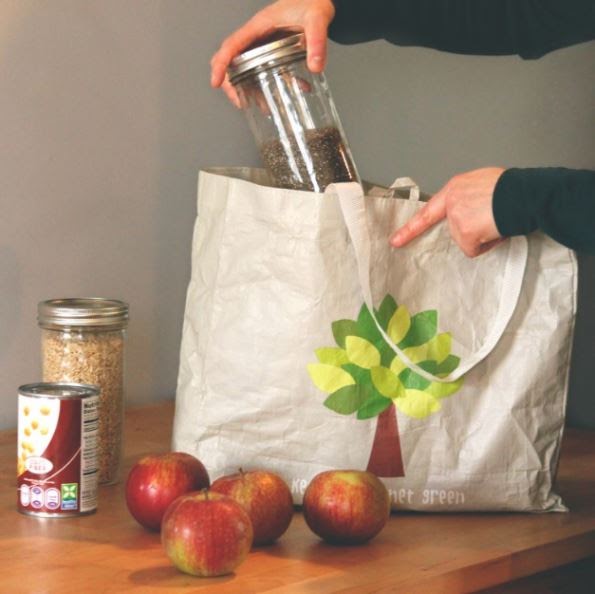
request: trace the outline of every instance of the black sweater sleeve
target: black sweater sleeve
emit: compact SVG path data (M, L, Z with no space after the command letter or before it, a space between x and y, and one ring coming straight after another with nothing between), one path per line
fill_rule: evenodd
M493 211L496 225L501 235L506 236L525 234L540 229L557 241L574 249L595 254L595 171L555 168L513 169L505 170L497 182L493 199Z
M517 54L524 58L537 58L556 49L595 39L595 0L334 0L336 14L329 30L330 38L340 43L356 43L383 38L394 44L422 46L457 53L483 55L504 55Z

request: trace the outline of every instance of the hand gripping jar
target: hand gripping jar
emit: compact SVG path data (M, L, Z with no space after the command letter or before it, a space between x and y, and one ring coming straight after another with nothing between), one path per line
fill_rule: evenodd
M38 307L38 323L42 330L41 344L43 382L71 382L95 385L100 389L99 402L98 463L100 484L117 483L122 451L123 410L124 400L124 354L125 332L128 320L128 305L122 301L99 298L71 298L42 301Z
M275 187L322 192L332 182L360 181L324 74L315 74L309 71L306 64L306 49L303 34L280 33L257 47L252 47L233 59L228 70L228 78L237 91L242 108L246 114L262 158Z

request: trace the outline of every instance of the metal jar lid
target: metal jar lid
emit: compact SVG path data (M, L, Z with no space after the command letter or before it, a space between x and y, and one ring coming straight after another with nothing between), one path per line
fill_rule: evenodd
M234 83L252 70L261 70L279 65L302 57L306 55L306 48L304 34L285 31L278 31L272 36L267 38L265 43L256 47L252 46L232 60L228 69L228 74L230 82Z
M66 327L100 327L104 329L121 329L127 326L128 320L128 304L122 301L102 298L65 298L61 299L54 299L40 302L38 306L38 323L42 328L55 329Z

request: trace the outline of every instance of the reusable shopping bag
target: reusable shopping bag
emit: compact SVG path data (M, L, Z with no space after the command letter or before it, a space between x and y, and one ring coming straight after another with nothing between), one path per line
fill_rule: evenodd
M201 171L198 189L198 213L192 247L192 270L185 309L172 448L200 457L213 478L245 468L266 468L284 476L298 505L310 479L327 469L369 469L384 480L396 509L443 511L484 510L565 511L561 498L552 491L563 430L576 299L577 269L574 253L540 233L512 238L476 259L466 258L452 240L443 222L403 248L391 249L387 238L420 208L419 189L410 179L400 179L388 189L350 184L332 184L324 194L271 188L263 170L241 168Z

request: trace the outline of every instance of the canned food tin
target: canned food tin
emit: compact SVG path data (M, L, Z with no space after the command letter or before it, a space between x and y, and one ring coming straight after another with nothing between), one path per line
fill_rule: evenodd
M97 507L97 482L98 477L97 452L98 412L99 391L95 386L69 383L38 383L21 386L18 391L17 498L17 510L26 514L45 517L62 517L93 513Z

